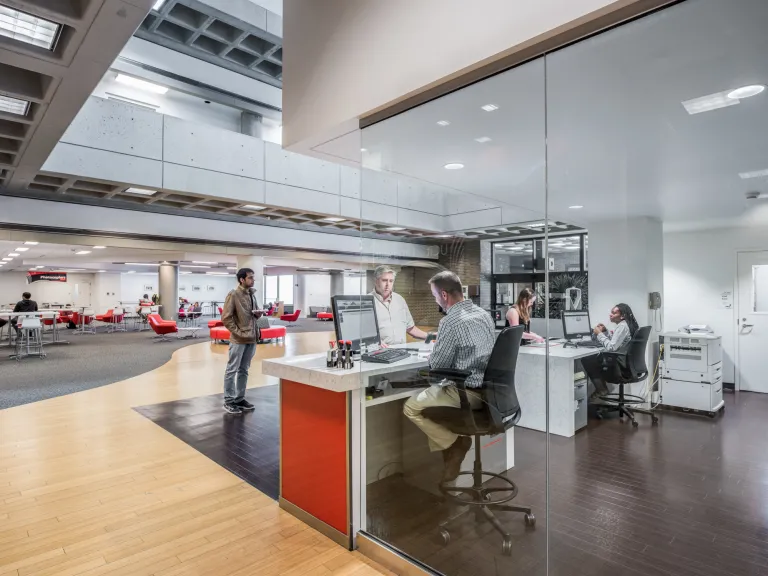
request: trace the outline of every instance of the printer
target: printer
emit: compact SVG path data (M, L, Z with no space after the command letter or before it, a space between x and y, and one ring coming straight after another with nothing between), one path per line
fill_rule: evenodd
M676 332L666 332L660 335L660 342L663 346L661 369L661 405L704 412L713 417L724 405L722 390L722 338L714 334L708 326L700 325L692 325L682 328Z

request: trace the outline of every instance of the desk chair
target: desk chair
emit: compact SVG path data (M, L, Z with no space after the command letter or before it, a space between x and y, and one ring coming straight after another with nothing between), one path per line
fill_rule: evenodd
M507 555L511 554L512 538L492 511L524 512L526 526L535 528L535 517L531 508L505 504L517 497L518 487L504 475L483 471L481 457L481 436L492 436L504 433L518 422L521 416L521 410L515 390L515 371L524 325L505 328L498 336L485 371L483 387L484 403L480 410L472 410L466 394L465 381L471 372L455 370L425 370L424 375L433 380L449 379L454 382L458 390L461 404L459 408L441 407L427 408L422 412L425 417L444 426L458 435L474 437L475 458L473 471L461 471L459 476L471 476L474 482L471 487L456 486L449 482L441 482L439 488L448 501L470 507L460 514L440 524L440 534L446 545L450 540L448 525L474 508L476 521L486 518L503 537L502 552ZM495 480L503 486L485 486L483 480L484 476Z
M605 395L598 397L606 405L601 407L597 410L598 419L610 412L619 412L620 420L626 415L631 421L634 428L639 426L634 416L635 412L650 415L652 420L652 425L658 423L658 417L650 410L635 407L636 405L645 403L646 399L636 395L626 394L624 390L624 385L641 382L649 376L646 361L646 349L651 330L650 325L638 329L629 342L618 351L605 351L600 354L602 380L607 384L619 384L619 392Z

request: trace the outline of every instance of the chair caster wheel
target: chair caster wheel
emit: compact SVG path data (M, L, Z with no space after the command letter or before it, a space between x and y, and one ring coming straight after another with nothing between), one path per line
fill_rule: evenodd
M602 420L604 418L604 414L600 412L598 412L597 411L596 416L598 420Z
M526 527L531 527L531 528L535 527L536 523L536 519L534 514L532 513L528 513L527 515L526 513L524 518Z
M504 535L504 539L502 545L502 554L508 556L510 556L512 552L512 542L510 537Z
M653 418L652 416L652 424L654 424L654 425L659 423L659 418L654 416Z
M447 545L450 543L451 539L450 533L446 530L441 528L440 532L440 536L442 540L443 544Z
M633 420L632 422L632 426L635 428L637 428L639 426L638 422Z

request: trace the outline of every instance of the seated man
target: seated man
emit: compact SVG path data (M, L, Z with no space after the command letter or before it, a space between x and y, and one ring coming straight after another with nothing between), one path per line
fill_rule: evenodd
M443 271L432 277L429 282L436 301L446 315L440 322L434 348L429 358L430 369L454 369L470 371L471 375L466 379L467 396L471 406L475 409L480 408L484 402L481 389L485 370L495 342L495 326L490 314L463 297L461 281L457 275L449 271ZM468 437L458 436L442 426L422 416L422 411L426 408L440 406L460 408L459 394L455 384L448 382L433 385L408 400L404 407L404 414L428 436L430 449L443 452L445 466L443 480L449 481L457 478L464 458L473 441Z
M22 295L22 300L18 301L14 307L13 311L14 313L37 312L38 308L37 302L31 299L31 293L25 291ZM14 316L11 320L12 325L18 332L17 324L18 318Z

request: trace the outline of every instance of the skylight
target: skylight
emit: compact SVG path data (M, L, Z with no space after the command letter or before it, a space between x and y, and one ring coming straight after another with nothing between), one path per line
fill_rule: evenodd
M6 6L0 5L0 35L19 41L44 48L48 50L53 50L61 29L61 25Z

